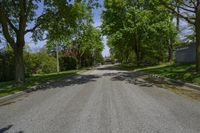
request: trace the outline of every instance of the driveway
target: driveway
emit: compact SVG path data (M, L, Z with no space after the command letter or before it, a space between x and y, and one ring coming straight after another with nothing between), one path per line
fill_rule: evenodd
M168 90L156 87L146 82L136 82L135 78L139 76L137 73L118 70L113 65L101 66L95 70L88 71L82 74L79 74L68 77L58 82L47 84L37 90L0 105L0 132L3 133L200 133L200 102L183 96L180 96Z

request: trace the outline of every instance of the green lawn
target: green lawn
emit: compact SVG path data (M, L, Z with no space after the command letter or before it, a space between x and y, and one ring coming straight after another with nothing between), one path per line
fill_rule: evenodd
M187 82L198 84L200 85L200 74L196 73L195 70L195 65L191 64L178 65L174 64L164 64L155 66L147 67L138 67L129 65L120 65L120 68L127 70L135 70L142 71L147 73L154 74L164 77L167 77L172 79L181 80Z
M81 70L73 70L57 73L45 74L41 74L35 75L29 78L27 78L25 83L23 84L15 84L15 82L14 81L4 82L0 82L0 97L15 93L16 92L26 90L26 89L35 85L41 84L51 80L55 80L61 78L63 78L69 75L76 74L78 72L83 72L87 69L83 69Z
M171 65L167 64L168 65L161 65L153 67L145 68L140 71L142 71L153 74L156 74L161 76L166 77L173 79L180 80L187 82L198 84L200 85L200 74L196 73L195 70L195 65L191 64L180 65L172 64Z

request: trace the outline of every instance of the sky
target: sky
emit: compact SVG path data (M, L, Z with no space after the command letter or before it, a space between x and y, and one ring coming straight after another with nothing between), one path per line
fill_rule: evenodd
M95 27L99 27L101 24L101 14L104 8L103 5L103 0L99 0L100 2L101 7L93 10L93 18L94 22L93 26ZM33 51L37 51L41 48L46 44L46 40L44 41L39 41L36 43L34 43L31 39L31 34L27 34L26 37L26 43L31 47L29 48ZM102 38L102 41L104 45L104 49L102 53L103 56L106 57L104 56L108 56L110 55L109 51L109 47L106 45L107 41L106 37L104 35ZM40 14L41 14L42 10L41 12L42 7L41 9L38 9L37 13Z

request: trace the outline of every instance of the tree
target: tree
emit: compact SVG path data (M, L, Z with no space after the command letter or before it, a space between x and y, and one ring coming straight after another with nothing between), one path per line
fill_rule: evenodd
M43 33L47 33L46 37L57 34L58 36L62 33L63 28L70 28L76 25L77 18L81 16L82 4L81 0L76 0L73 2L69 2L72 0L47 0L43 1L39 0L21 0L17 1L11 0L0 0L0 30L11 47L13 48L15 57L15 80L19 83L24 82L25 79L24 68L23 50L25 43L25 35L32 32L32 37L36 40L44 38ZM42 14L37 14L37 10L43 10Z
M156 2L159 3L163 5L168 9L178 16L179 17L185 20L190 24L194 25L195 29L196 37L196 71L199 72L200 72L200 0L166 0L168 1L161 0ZM177 7L180 10L176 10Z
M100 31L96 28L92 26L93 21L92 16L92 7L86 3L83 3L81 12L82 14L77 21L77 26L75 26L69 30L68 28L63 28L63 32L61 33L57 33L57 31L52 31L49 35L48 41L46 46L49 50L50 52L55 51L55 47L54 42L58 42L59 48L60 46L62 56L75 56L78 60L78 67L82 67L84 63L85 64L89 64L92 65L92 63L96 61L94 61L94 56L96 59L100 56L103 49L103 45L101 41L101 36ZM86 63L86 62L90 62L91 63ZM56 35L58 34L59 36Z
M165 8L158 6L153 3L149 1L137 0L123 0L113 1L105 0L105 10L102 15L103 23L102 25L103 33L108 36L108 42L111 49L111 53L113 54L122 60L127 60L131 55L133 58L133 51L135 55L136 64L139 65L143 62L154 63L161 61L165 59L171 60L172 58L173 43L176 37L176 30L171 20L172 16L170 12ZM168 52L168 55L165 54Z
M75 45L77 49L77 56L79 64L80 67L82 63L82 60L83 56L87 56L87 57L92 59L92 60L96 58L98 58L99 54L100 56L103 49L103 44L101 40L101 36L100 31L95 28L94 27L90 25L86 25L85 29L83 31L81 35L80 33L78 37L75 41L76 44ZM94 61L91 62L94 63Z
M26 75L27 76L31 76L33 74L54 73L56 72L56 58L48 54L46 49L45 48L41 48L43 49L39 49L41 50L35 53L24 52L25 69Z

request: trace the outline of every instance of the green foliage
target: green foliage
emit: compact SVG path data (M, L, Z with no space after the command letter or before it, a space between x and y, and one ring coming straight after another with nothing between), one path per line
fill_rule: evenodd
M85 67L89 66L94 65L94 63L98 62L98 60L102 58L102 57L101 53L104 47L104 46L101 40L101 36L100 31L93 27L94 26L89 25L85 25L84 28L83 33L78 35L77 38L77 40L75 41L77 44L76 46L77 50L77 54L79 62L83 62L82 63L78 65L83 65ZM83 60L83 61L80 60L84 59Z
M11 94L12 94L19 91L23 91L30 87L35 86L39 84L45 83L49 81L55 80L59 80L60 78L64 78L69 75L76 74L76 73L82 71L80 70L71 70L69 71L62 72L58 73L44 74L38 74L27 78L27 82L26 82L23 84L14 84L16 83L12 81L6 82L0 82L0 98L1 96L5 96Z
M0 52L0 82L5 81L13 80L15 75L14 74L14 55L12 50L10 49L2 49Z
M31 53L25 52L24 56L25 62L25 74L27 78L33 74L50 73L56 72L56 58L49 55L44 51L41 50L40 52L36 53ZM8 47L9 48L3 49L1 50L0 55L0 82L14 80L15 76L15 72L14 63L15 65L14 58L14 54L12 49Z
M77 62L78 62L76 58L77 57L70 56L72 57L61 57L60 60L60 65L61 71L72 70L76 69L77 67Z
M24 55L25 61L25 65L26 75L29 76L33 74L34 74L51 73L56 72L56 61L55 57L49 55L45 52L41 51L37 53L25 53Z
M167 77L173 79L180 80L192 83L200 84L200 74L196 73L195 70L195 65L193 64L186 64L182 65L172 64L168 65L170 64L166 65L160 65L156 66L143 69L140 71L143 71L147 73L155 74L159 75L163 77Z
M24 71L23 50L25 43L25 36L28 32L30 36L31 35L33 40L37 42L37 41L47 37L49 40L59 41L67 36L69 36L77 29L75 28L79 26L79 22L84 20L87 15L93 7L98 6L97 0L49 0L22 0L18 1L12 0L0 0L0 34L4 36L5 39L14 50L15 57L17 61L16 69L18 69L15 74L16 76L16 81L20 83L24 82ZM42 69L46 67L46 70L40 71L46 73L54 70L43 64ZM49 63L54 63L51 59ZM17 67L18 65L21 67Z
M115 64L115 58L113 56L111 59L111 63L114 64Z
M172 15L163 7L156 4L151 1L135 0L129 1L131 0L120 0L114 1L106 0L104 1L106 10L103 12L102 17L103 22L102 26L103 34L108 35L108 45L110 46L112 55L123 62L128 62L130 54L133 58L135 54L136 65L141 62L158 63L167 60L168 54L167 55L168 50L172 45L175 41L176 35L176 29L172 22Z
M75 67L74 62L71 64L68 64L68 63L70 62L66 61L72 58L67 56L74 56L77 60L77 68L91 66L97 63L102 61L102 56L101 54L104 47L103 43L102 42L100 30L99 30L93 26L92 25L93 22L92 17L92 7L97 6L99 6L98 5L95 0L88 0L90 1L79 3L77 1L77 6L81 6L80 14L81 14L76 22L75 26L68 28L61 28L61 33L57 33L57 32L53 30L50 35L47 42L46 48L47 48L49 53L54 54L57 48L59 52L59 54L64 57L61 60L61 69L70 69ZM69 32L69 34L62 34L66 32ZM69 52L72 50L74 52ZM55 25L57 26L57 22ZM66 66L65 64L69 65Z

